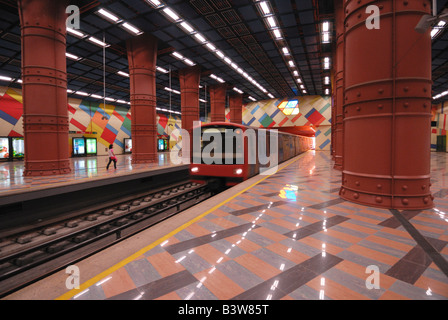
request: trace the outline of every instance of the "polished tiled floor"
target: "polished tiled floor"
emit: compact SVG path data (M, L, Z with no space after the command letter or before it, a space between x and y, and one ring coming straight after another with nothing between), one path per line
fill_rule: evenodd
M24 168L24 162L18 160L10 162L0 162L0 194L14 190L18 190L23 191L38 187L43 189L47 186L54 186L60 184L65 184L85 181L93 178L98 179L118 175L128 174L146 170L150 170L162 167L171 166L170 157L170 152L158 153L158 163L150 164L131 164L132 155L128 154L124 155L117 155L117 170L114 169L113 164L106 171L106 167L109 160L107 156L88 157L76 158L71 158L71 166L72 172L69 174L52 176L34 177L27 177L23 176Z
M83 291L72 291L71 300L90 299L237 299L273 300L278 299L415 299L448 299L448 213L448 173L446 169L447 153L432 153L432 191L435 196L436 208L429 210L400 212L362 206L345 201L338 197L341 173L333 169L329 152L312 152L301 156L298 160L229 201L194 223L190 224L164 241L123 266L112 271ZM377 278L366 268L370 266L380 271ZM380 287L368 288L371 283L378 283Z

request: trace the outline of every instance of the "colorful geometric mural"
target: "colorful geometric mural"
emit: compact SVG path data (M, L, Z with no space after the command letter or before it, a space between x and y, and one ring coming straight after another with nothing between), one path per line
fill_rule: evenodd
M431 151L437 151L437 145L438 137L447 135L448 125L448 102L446 101L436 105L432 105L431 114L432 112L431 122L432 120L431 135ZM443 143L441 148L439 145L439 151L442 147L443 150ZM448 145L445 151L448 151Z
M68 101L69 129L70 144L73 137L79 137L96 138L98 143L104 146L102 149L98 144L98 155L107 155L106 148L111 144L115 144L117 153L122 153L124 146L124 138L129 138L131 135L131 119L130 108L99 103L70 98ZM23 137L23 128L22 121L23 109L22 98L20 89L16 89L0 87L0 136L6 136ZM176 142L178 138L173 130L181 127L181 119L177 116L167 116L163 114L157 114L157 125L158 135L169 137Z
M273 99L249 103L243 109L243 124L255 127L266 128L291 127L298 126L312 126L316 131L316 150L329 150L331 143L331 98L319 96L307 96L303 97L298 97L290 99ZM290 115L278 107L286 106L288 101L298 100L298 113L292 109Z

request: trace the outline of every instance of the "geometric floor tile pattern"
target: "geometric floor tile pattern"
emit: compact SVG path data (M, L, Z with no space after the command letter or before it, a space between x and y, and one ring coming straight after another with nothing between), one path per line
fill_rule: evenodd
M435 300L448 299L448 173L445 168L447 153L431 154L432 172L432 191L435 196L435 208L430 210L408 211L388 210L363 206L342 200L338 195L341 173L333 169L330 153L309 151L277 173L260 182L125 265L70 299L76 300L97 299L232 300L271 300L290 299L297 300L392 299ZM375 278L375 269L380 273ZM379 284L372 288L369 284Z

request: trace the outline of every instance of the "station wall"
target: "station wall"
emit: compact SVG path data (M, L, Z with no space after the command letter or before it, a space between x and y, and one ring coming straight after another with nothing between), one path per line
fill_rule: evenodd
M130 108L123 106L117 106L106 104L92 102L79 99L69 98L68 103L70 150L73 137L97 138L97 145L98 155L107 155L107 147L113 143L117 154L123 153L124 145L124 138L129 138L131 135L131 123ZM6 137L8 136L19 137L23 136L23 108L21 90L13 88L0 87L0 137ZM171 141L177 141L178 137L175 128L180 129L181 125L181 119L177 116L171 116L169 117L164 114L157 114L157 128L159 136L169 136Z
M432 106L431 129L431 151L443 151L448 152L447 144L446 142L447 138L448 122L448 100L439 104Z
M263 128L287 128L301 126L312 126L315 131L316 143L316 150L330 150L331 140L331 97L317 96L305 96L286 99L273 99L249 103L243 109L243 124ZM286 115L277 107L283 102L289 100L298 100L299 113L296 115Z
M124 138L131 137L131 122L130 109L125 106L96 103L79 99L69 98L68 102L69 128L70 145L73 137L79 137L96 138L98 143L98 155L106 155L109 144L115 143L115 151L118 155L124 151ZM278 106L284 99L274 99L255 102L243 106L243 124L263 128L272 128L302 126L312 126L316 131L316 150L329 150L331 141L331 101L329 97L316 96L296 97L299 102L300 113L293 116L285 116ZM0 137L12 136L17 137L23 136L23 106L21 89L6 87L0 87ZM181 129L181 118L177 116L167 116L163 114L158 114L157 119L158 136L170 136L170 146L173 147L179 139L179 133L176 129ZM229 109L226 108L226 122L230 119ZM201 118L202 121L210 120Z

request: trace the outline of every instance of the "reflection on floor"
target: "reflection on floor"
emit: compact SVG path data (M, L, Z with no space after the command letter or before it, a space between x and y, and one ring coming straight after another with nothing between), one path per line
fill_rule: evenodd
M68 183L95 178L107 177L112 175L123 174L127 174L145 170L149 170L164 166L171 166L170 157L170 152L158 153L158 163L150 164L131 164L132 154L121 155L117 155L117 169L114 168L112 163L108 171L106 168L109 158L106 156L71 158L71 163L72 173L63 175L36 177L27 177L23 176L24 168L24 162L18 160L10 162L0 162L0 193L13 190L23 190L38 186L43 187L60 183Z
M156 243L153 247L124 266L112 271L93 285L72 294L71 299L263 299L448 299L448 197L446 163L447 153L432 153L432 191L435 196L436 208L429 210L401 212L361 206L338 198L341 173L333 169L329 152L309 152L290 165L256 185L160 243ZM399 221L406 220L405 226Z

